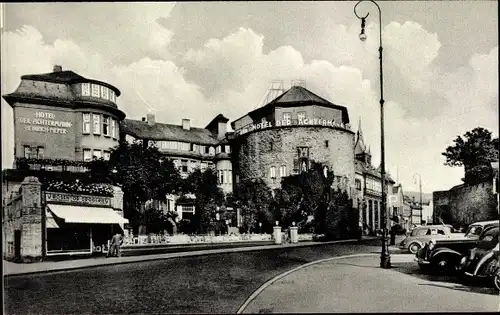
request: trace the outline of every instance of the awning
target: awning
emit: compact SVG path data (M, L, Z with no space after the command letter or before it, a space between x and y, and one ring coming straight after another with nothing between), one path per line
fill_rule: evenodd
M86 223L109 224L119 224L128 223L129 221L121 216L117 213L111 208L99 207L95 207L77 206L67 205L47 204L49 210L56 216L60 218L65 220L65 223Z

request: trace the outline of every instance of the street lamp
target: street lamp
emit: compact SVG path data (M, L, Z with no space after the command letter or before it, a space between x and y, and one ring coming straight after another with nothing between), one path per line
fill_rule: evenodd
M416 178L414 177L418 177L419 183L419 200L420 216L420 220L419 225L422 224L422 209L423 211L422 202L422 188L421 175L417 173L416 172L413 176L414 180L414 183L416 183Z
M387 242L387 211L385 167L385 155L384 132L384 108L383 85L383 67L382 50L383 52L382 43L382 32L381 11L379 6L374 0L360 0L354 7L354 13L357 18L361 20L361 31L359 37L361 41L365 41L367 37L365 33L365 23L369 13L362 17L357 14L356 9L359 4L366 1L373 3L377 7L379 14L379 48L380 74L380 114L381 136L381 165L382 203L382 216L383 228L382 241L381 258L380 267L387 269L391 267L390 258Z

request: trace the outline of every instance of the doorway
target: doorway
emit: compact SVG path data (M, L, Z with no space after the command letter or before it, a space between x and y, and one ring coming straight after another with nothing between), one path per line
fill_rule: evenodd
M21 258L21 230L15 230L14 233L14 257L16 261L20 260Z

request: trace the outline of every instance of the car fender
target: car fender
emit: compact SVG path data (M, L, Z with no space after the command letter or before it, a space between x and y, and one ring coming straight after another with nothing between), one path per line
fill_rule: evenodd
M430 259L431 259L438 256L438 255L442 255L446 254L447 255L456 256L461 258L463 255L463 254L457 251L447 248L439 248L432 252L429 258Z
M494 253L495 252L491 251L483 256L480 260L476 266L475 270L474 271L473 275L476 276L481 267L491 258L493 257Z

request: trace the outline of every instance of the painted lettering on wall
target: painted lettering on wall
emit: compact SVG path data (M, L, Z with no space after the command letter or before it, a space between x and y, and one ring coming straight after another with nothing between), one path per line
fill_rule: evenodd
M25 117L19 117L18 122L25 124L24 128L26 131L41 132L49 133L66 134L67 132L67 128L71 128L72 124L71 122L56 120L56 117L54 113L44 112L35 112L35 118Z
M250 125L240 129L241 130L236 131L239 135L256 130L265 129L276 127L301 126L321 126L341 128L349 130L351 125L337 122L333 119L331 120L316 118L303 118L305 119L291 120L275 120L274 122L263 120L259 123Z
M65 193L45 192L45 198L46 202L53 202L75 204L93 205L104 206L111 206L111 198L107 197L99 196L81 195Z

